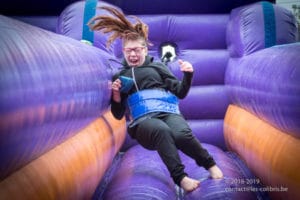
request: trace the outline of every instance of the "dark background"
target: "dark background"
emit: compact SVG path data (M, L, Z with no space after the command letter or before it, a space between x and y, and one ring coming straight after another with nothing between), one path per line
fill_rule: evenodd
M229 13L233 8L255 2L258 0L104 0L119 7L127 14L177 14L208 13ZM60 14L67 6L74 2L79 0L2 0L0 13L3 15L26 16L56 16ZM268 1L275 3L275 0Z

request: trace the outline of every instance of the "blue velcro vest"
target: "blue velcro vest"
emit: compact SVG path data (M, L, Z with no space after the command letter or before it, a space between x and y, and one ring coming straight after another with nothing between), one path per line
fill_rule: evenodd
M178 98L170 92L168 91L157 89L148 89L146 90L141 90L129 96L127 102L128 100L128 105L132 116L134 120L146 114L154 112L164 112L180 114L178 103Z

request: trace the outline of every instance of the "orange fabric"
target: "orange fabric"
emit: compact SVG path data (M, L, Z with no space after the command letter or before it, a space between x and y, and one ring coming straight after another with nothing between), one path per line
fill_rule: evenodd
M118 120L114 119L111 113L107 112L100 118L93 122L73 137L51 150L14 173L5 179L0 184L0 199L25 199L32 200L51 199L55 200L60 199L90 199L106 170L109 166L125 139L126 129L125 124L125 120Z
M264 189L270 192L271 197L275 199L300 199L300 140L273 127L259 118L243 109L233 105L230 105L227 111L224 122L224 134L227 147L238 154L246 163L250 169L260 180L265 185ZM278 188L280 192L276 191Z

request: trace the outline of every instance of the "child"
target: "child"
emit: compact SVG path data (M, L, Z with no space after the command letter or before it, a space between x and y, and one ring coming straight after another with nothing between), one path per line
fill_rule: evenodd
M216 164L214 160L202 146L192 132L186 121L180 113L178 106L178 98L182 99L187 95L192 82L193 72L193 67L189 62L180 60L179 61L180 68L184 75L182 80L180 81L173 75L163 63L153 62L153 58L148 55L148 26L136 17L137 23L133 24L126 19L123 13L111 7L101 7L110 12L112 16L103 15L93 18L90 24L91 30L98 30L107 33L113 33L108 40L108 46L117 38L121 38L122 40L124 58L123 67L113 78L112 87L111 110L113 114L117 119L121 119L125 114L126 109L129 108L131 114L132 120L128 126L128 132L132 138L136 139L140 145L149 150L156 150L169 171L171 176L176 184L180 186L187 192L193 191L199 186L200 182L191 178L185 173L183 165L178 154L178 149L195 160L198 165L203 167L209 171L212 178L223 178L223 173ZM125 77L132 79L133 84L127 91L123 90L121 79Z

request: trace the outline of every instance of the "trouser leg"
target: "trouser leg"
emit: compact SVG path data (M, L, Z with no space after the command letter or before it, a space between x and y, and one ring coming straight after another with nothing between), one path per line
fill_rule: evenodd
M165 116L164 120L173 131L172 132L173 136L175 139L175 143L178 149L179 149L184 153L190 157L194 159L199 166L203 166L205 169L209 169L211 167L216 164L214 160L211 155L207 152L207 150L203 148L198 139L193 135L191 130L185 119L180 115L172 114Z
M184 167L178 154L178 151L174 142L172 135L172 130L162 121L158 119L152 118L143 121L134 127L128 130L129 134L134 138L145 148L151 150L156 150L167 167L169 171L171 176L176 184L179 185L183 177L187 175L184 171Z

